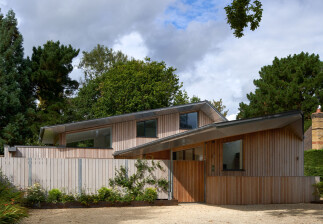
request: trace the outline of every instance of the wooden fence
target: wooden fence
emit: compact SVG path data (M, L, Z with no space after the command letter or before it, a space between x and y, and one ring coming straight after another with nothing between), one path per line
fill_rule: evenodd
M258 204L268 204L291 203L304 203L313 201L317 198L313 195L315 187L311 186L316 182L316 177L307 177L303 176L297 177L294 176L290 177L252 177L230 176L216 176L212 177L207 177L207 183L206 202L210 204L222 205Z
M47 158L10 158L2 157L0 160L0 168L5 176L16 186L23 189L36 183L40 183L43 188L47 191L54 188L58 188L67 193L80 193L81 191L88 193L95 193L103 186L109 186L109 178L114 178L116 170L123 166L129 169L128 175L130 175L136 171L135 164L136 160L117 159L69 159ZM154 175L159 178L164 178L168 180L169 161L165 160L159 160L160 163L164 169L164 171L159 170L154 172ZM168 193L166 192L158 192L158 199L168 199Z

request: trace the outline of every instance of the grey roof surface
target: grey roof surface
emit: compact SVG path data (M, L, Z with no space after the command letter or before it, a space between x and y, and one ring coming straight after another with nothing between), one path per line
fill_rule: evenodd
M40 132L39 138L42 143L47 144L53 144L54 138L60 133L92 127L113 124L111 123L123 122L133 120L145 119L151 117L172 113L199 110L203 111L206 115L210 117L215 121L222 122L227 120L222 114L207 101L202 101L200 102L162 108L144 111L113 116L103 118L88 120L77 122L56 125L50 126L41 127Z
M163 138L141 145L128 149L115 152L113 156L135 156L143 154L161 151L175 147L197 143L226 137L232 136L279 128L289 126L294 133L301 139L303 139L303 114L299 111L293 111L284 113L261 117L216 123L214 123L195 129Z

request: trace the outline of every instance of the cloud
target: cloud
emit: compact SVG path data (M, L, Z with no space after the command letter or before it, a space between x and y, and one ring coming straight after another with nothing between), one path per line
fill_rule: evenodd
M115 41L115 43L112 47L115 51L119 50L131 57L138 59L143 59L148 56L148 50L141 36L138 32L132 32L132 33L125 35L119 39Z
M286 0L278 1L262 0L264 10L262 21L259 28L253 32L246 29L245 36L239 39L234 38L228 24L226 24L224 7L228 4L228 0L167 0L159 1L143 0L121 1L91 0L49 0L45 1L37 0L22 1L18 0L0 1L0 5L4 14L11 7L16 13L19 23L19 28L24 37L25 54L30 55L32 51L32 47L42 45L48 40L59 40L64 44L70 44L75 48L79 48L83 51L89 51L98 44L102 44L119 49L136 58L150 57L154 60L165 61L167 65L177 68L177 72L187 91L190 96L196 95L203 99L222 99L229 110L229 115L235 115L238 111L239 102L247 102L246 94L254 90L253 79L259 78L258 72L262 66L271 64L275 56L282 57L303 51L323 55L322 43L323 33L321 22L323 18L321 11L323 7L323 1L309 0ZM77 79L83 73L79 70L74 70L71 76ZM81 55L72 63L76 64Z

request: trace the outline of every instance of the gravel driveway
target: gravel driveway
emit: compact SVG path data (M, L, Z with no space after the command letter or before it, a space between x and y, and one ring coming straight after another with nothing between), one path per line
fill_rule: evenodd
M229 206L213 206L204 204L189 203L176 206L154 207L134 207L112 208L89 208L67 209L52 209L30 210L30 216L21 223L48 223L52 224L57 223L276 223L323 223L323 204L299 204L265 205Z

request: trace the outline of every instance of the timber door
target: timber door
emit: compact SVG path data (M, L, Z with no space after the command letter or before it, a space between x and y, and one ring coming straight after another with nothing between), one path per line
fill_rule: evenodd
M177 161L173 161L173 197L179 201L177 202L204 202L204 161L198 161L181 160Z

